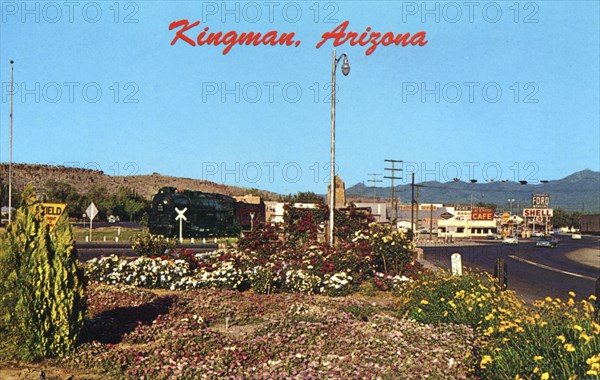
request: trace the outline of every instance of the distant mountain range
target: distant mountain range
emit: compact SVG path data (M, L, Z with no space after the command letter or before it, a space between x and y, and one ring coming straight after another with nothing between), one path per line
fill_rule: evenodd
M531 207L532 193L550 194L550 208L560 208L570 211L577 211L587 213L600 211L600 172L589 170L582 170L559 180L548 181L547 183L523 184L516 182L497 182L473 183L460 181L443 183L434 181L419 183L415 190L415 194L418 188L418 199L420 203L469 204L473 202L474 204L481 203L496 204L500 209L509 209L509 199L514 199L513 209ZM365 186L362 182L346 189L347 197L366 199L374 197L374 188ZM395 193L402 203L411 203L411 184L394 186ZM377 197L389 199L391 187L377 187Z

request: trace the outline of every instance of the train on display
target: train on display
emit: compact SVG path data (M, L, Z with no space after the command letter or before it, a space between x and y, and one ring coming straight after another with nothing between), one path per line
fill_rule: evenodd
M150 233L167 237L178 236L179 232L179 221L175 219L178 214L176 209L181 210L187 208L184 215L187 220L183 220L183 236L187 238L194 237L223 236L236 236L243 230L249 230L253 224L257 225L265 221L265 205L263 201L252 203L237 200L227 195L177 189L173 187L164 187L153 197L150 210L148 224Z

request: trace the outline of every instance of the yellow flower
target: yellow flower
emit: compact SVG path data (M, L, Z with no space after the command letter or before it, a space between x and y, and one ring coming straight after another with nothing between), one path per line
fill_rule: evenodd
M419 302L424 305L426 305L430 303L426 300L424 299Z
M548 380L549 378L549 373L547 372L543 373L541 376L541 380Z
M568 293L570 297L571 297L575 298L576 296L576 295L573 291L569 291L569 293Z
M564 348L569 352L574 352L575 350L574 346L572 344L568 343L566 344L564 344Z
M485 336L489 336L494 332L494 328L492 327L488 327L488 328L484 333Z
M578 331L581 332L583 330L581 326L577 325L574 325L573 328Z
M567 301L567 306L571 307L575 305L575 303L573 299L574 298L569 298L568 303Z
M515 374L515 380L524 380L521 376L517 374L516 376Z
M539 361L543 359L543 356L534 356L534 361Z
M560 343L565 343L566 339L564 336L565 335L560 335L556 337L558 338L556 339L558 339L562 342Z
M592 322L593 333L596 335L600 334L600 324L596 323L597 322Z
M589 336L584 332L582 332L580 336L581 337L579 338L584 340L584 344L587 344L592 338Z
M594 370L588 370L586 373L586 374L591 375L598 375L598 371Z
M487 364L488 364L492 363L492 359L491 356L487 355L484 355L480 363L480 368L485 369Z
M552 298L548 296L545 298L546 303L547 302L552 302Z
M539 372L539 368L537 367L535 367L533 371L533 373L538 373Z
M594 301L598 298L594 295L590 295L588 298L593 301Z

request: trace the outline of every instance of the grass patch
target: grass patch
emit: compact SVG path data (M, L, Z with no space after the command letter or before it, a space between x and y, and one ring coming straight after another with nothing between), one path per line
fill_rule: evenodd
M119 242L132 242L138 235L146 233L147 228L128 228L112 226L110 227L106 227L94 228L92 232L92 241L100 242L104 240L114 242L116 237L119 237ZM86 236L89 236L89 228L73 227L74 240L80 242L85 242Z

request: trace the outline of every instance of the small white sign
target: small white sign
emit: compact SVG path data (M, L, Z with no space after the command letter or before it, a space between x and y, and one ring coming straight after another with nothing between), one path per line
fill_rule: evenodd
M460 254L458 253L453 253L451 256L451 263L452 275L455 275L462 276L462 259Z
M93 202L88 206L88 207L86 210L86 214L90 220L93 220L98 213L98 210Z

